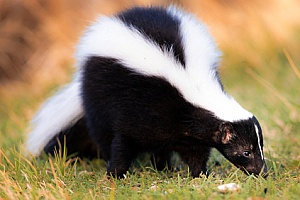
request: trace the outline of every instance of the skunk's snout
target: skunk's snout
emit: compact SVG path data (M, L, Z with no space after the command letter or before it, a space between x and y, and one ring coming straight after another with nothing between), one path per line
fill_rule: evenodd
M263 178L267 178L268 176L268 169L266 164L264 163L262 167L248 167L248 169L244 169L243 171L248 175L251 175L252 174L256 176L262 176Z
M264 177L262 178L267 178L268 176L269 175L267 166L265 162L263 162L263 164L259 166L255 165L250 166L249 164L247 167L245 167L237 165L237 167L243 171L246 175L254 175L258 177L259 176Z

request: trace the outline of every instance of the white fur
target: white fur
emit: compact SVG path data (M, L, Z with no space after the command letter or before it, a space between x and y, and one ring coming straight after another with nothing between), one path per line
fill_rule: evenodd
M258 127L254 124L255 130L258 140L258 145L260 152L262 160L264 160L264 157L261 145L260 144L260 139Z
M237 121L243 119L247 119L253 115L245 110L230 96L223 92L219 83L215 76L216 69L219 59L220 54L213 40L209 34L205 26L201 24L192 16L182 12L171 6L168 11L174 18L178 18L181 22L180 27L184 49L186 65L185 70L178 61L174 58L173 53L165 50L160 50L159 46L132 27L128 28L121 20L113 17L101 17L88 29L78 45L76 56L77 60L78 72L73 82L63 89L56 95L49 99L35 118L32 123L33 130L29 135L27 142L27 149L31 154L35 156L39 155L47 143L56 135L65 128L71 125L84 115L80 93L80 77L83 65L90 56L102 56L115 58L119 60L127 67L146 76L156 76L165 78L167 80L180 91L185 99L195 105L206 109L214 113L218 118L229 121Z
M83 116L82 100L79 94L80 88L80 83L76 79L64 88L60 90L57 94L48 100L43 106L32 122L32 132L29 134L26 145L28 152L34 156L38 156L41 152L47 143L56 135L65 128L71 125Z
M196 106L204 108L214 113L218 118L232 122L252 117L253 115L244 109L230 96L223 92L219 83L215 76L216 69L219 59L220 54L213 40L209 34L205 26L201 24L191 15L186 14L171 6L168 11L172 16L180 19L180 30L182 37L184 49L186 65L184 69L178 61L177 62L172 53L165 50L161 50L159 46L132 27L128 28L122 21L116 18L102 17L97 20L88 30L80 42L77 51L78 66L81 68L90 56L99 56L110 57L118 59L127 67L135 71L144 75L163 77L180 91L185 99Z

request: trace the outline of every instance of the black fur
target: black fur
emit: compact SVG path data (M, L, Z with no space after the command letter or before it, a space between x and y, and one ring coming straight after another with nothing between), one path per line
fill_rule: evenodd
M179 31L179 21L175 18L166 13L164 9L160 8L143 8L137 7L132 9L131 9L120 14L118 16L121 20L129 26L132 26L138 30L151 40L156 42L163 50L165 49L169 50L172 49L175 57L181 63L184 68L185 64L185 61L182 44L181 43L181 37Z
M125 173L131 163L138 154L146 151L155 153L166 152L177 151L191 168L192 174L196 176L202 171L206 171L205 165L209 155L210 148L215 142L212 137L219 129L219 124L223 122L218 120L209 112L200 108L196 108L184 99L175 87L166 81L157 77L146 77L131 71L125 67L119 64L117 60L101 57L91 57L86 63L84 67L82 94L88 127L90 127L90 133L94 140L99 144L100 150L106 160L111 161L107 171L111 173L116 171L120 175Z
M245 120L234 122L223 121L215 116L211 112L200 107L196 107L184 99L180 92L166 80L160 77L143 75L131 70L116 59L107 57L90 56L82 68L82 86L81 90L85 117L77 123L57 136L60 142L66 137L69 154L78 151L79 155L89 154L94 158L99 147L103 159L110 161L106 171L121 177L128 169L133 160L141 153L146 152L154 153L152 158L158 169L163 169L165 165L170 163L170 155L173 151L178 152L180 156L188 165L193 177L199 176L200 172L207 173L206 164L212 147L217 148L228 160L247 173L259 174L263 167L266 173L265 162L260 156L254 124L259 128L262 147L263 145L260 125L255 117ZM174 49L174 54L184 68L185 60L179 30L179 22L162 9L150 8L151 9L137 8L124 12L117 16L131 28L134 27L151 40L159 44L160 48ZM53 138L45 148L46 152L51 153L57 145L57 138ZM216 71L216 78L220 81Z
M88 130L86 126L86 123L84 118L82 118L76 123L72 126L60 132L56 137L52 138L44 148L44 152L47 154L54 155L56 151L58 153L64 146L64 144L67 149L67 155L69 156L73 156L92 159L94 158L98 158L99 156L99 150L98 146L91 138L88 132Z

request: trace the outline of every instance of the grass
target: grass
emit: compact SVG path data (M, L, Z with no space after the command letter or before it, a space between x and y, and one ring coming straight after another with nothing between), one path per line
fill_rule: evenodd
M28 122L43 101L60 85L61 80L46 86L42 86L41 90L32 90L31 86L25 86L13 92L9 90L0 91L0 199L128 199L254 199L298 199L300 195L300 104L299 93L300 79L299 75L300 59L293 54L283 48L276 48L266 51L260 51L256 53L261 59L254 65L244 57L237 57L232 49L221 48L225 51L221 69L221 76L226 89L242 105L256 115L261 123L264 132L265 144L264 150L267 164L270 169L270 174L267 180L259 177L247 176L238 170L217 152L213 151L208 166L211 173L209 177L204 177L192 179L189 175L187 166L177 160L178 171L169 171L157 172L145 156L138 159L132 166L125 179L120 180L113 178L107 179L105 172L106 163L102 160L95 160L91 161L76 159L68 160L63 152L53 157L44 156L38 159L25 157L22 145L24 143ZM231 182L239 184L242 188L237 192L222 194L218 192L217 185ZM255 53L255 44L251 50ZM295 42L299 42L299 35Z
M237 65L232 68L227 67L232 61L225 56L221 73L226 88L240 103L257 115L261 122L265 135L265 151L267 163L271 173L267 180L245 175L233 166L216 151L212 153L208 166L211 172L211 176L192 179L189 175L187 166L178 161L179 171L173 172L167 171L157 172L147 159L141 158L136 161L125 179L119 180L113 178L107 179L105 172L105 162L101 160L90 161L75 159L68 160L62 152L54 157L46 157L35 159L24 157L21 145L24 141L26 126L38 104L47 96L52 95L47 93L58 86L52 85L40 94L28 95L29 90L21 92L17 95L2 96L1 100L0 146L0 197L7 199L140 199L249 199L297 199L300 195L300 146L299 101L295 92L299 92L299 79L291 65L292 58L282 57L279 52L278 57L281 61L272 68L252 68L244 63L244 67L238 67L239 63L235 61ZM218 192L217 186L221 184L233 182L240 184L242 190L232 193L222 194Z

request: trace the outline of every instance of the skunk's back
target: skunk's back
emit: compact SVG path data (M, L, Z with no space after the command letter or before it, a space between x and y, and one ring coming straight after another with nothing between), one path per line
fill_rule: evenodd
M113 17L102 16L93 24L89 27L81 39L78 46L76 55L78 68L80 71L84 70L86 63L93 57L108 58L113 59L120 63L126 68L145 77L152 76L164 79L178 90L187 101L196 107L200 107L213 113L217 118L228 121L234 121L243 119L247 119L253 115L244 109L229 95L224 90L220 80L217 68L219 60L220 53L213 39L209 33L205 25L200 22L192 15L190 15L172 6L166 9L160 8L134 8L121 13Z

